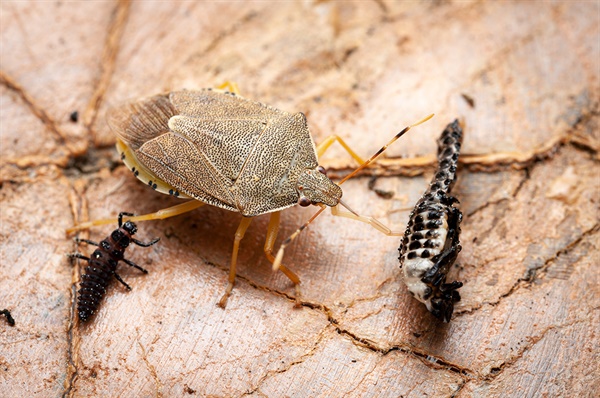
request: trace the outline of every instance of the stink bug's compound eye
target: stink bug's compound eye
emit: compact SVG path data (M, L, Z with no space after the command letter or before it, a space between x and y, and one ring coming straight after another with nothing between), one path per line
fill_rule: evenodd
M311 205L312 204L311 200L304 196L303 196L298 200L298 204L303 207L306 207Z
M318 171L323 174L326 175L327 175L327 171L324 167L320 166L318 166L317 168L317 172Z

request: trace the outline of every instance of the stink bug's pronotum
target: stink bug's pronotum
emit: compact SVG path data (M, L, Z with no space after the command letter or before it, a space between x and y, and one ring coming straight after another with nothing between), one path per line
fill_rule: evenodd
M98 247L89 258L79 253L68 254L69 257L82 259L89 262L82 277L78 293L77 310L79 318L82 322L86 322L96 311L106 292L106 288L114 277L130 291L131 287L115 271L120 260L146 274L148 271L129 260L124 258L124 252L131 242L141 247L148 247L158 242L159 238L154 239L148 243L144 243L132 237L137 231L137 226L131 221L123 222L123 216L130 216L134 214L121 212L118 217L118 228L107 237L99 243L90 240L75 238L76 243L84 242Z
M358 215L341 200L342 191L339 185L371 163L393 142L414 126L428 120L431 116L404 129L367 161L361 160L340 137L332 136L316 147L313 141L303 113L291 114L239 96L236 85L227 83L218 89L207 89L199 91L179 91L158 95L114 109L109 113L108 122L117 136L117 148L123 161L136 177L155 190L178 197L195 199L151 214L129 218L134 221L169 218L207 204L240 213L243 217L235 235L227 290L218 304L224 307L234 285L239 245L253 217L271 212L264 250L274 269L279 269L297 286L300 280L292 271L281 263L284 248L329 205L334 214L366 222L387 235L396 234L375 219ZM336 184L330 180L317 160L337 140L361 166ZM322 207L310 220L283 242L276 257L273 256L273 248L279 228L280 211L298 204L302 206L316 205ZM113 220L99 220L75 226L70 231L106 223ZM349 212L341 212L336 208L340 204Z
M446 283L446 277L451 266L455 261L461 249L459 238L462 213L453 205L459 201L449 194L456 180L457 165L462 139L462 130L457 120L447 126L438 140L438 167L429 187L411 213L407 228L399 249L400 253L399 259L409 291L414 297L425 304L430 312L445 322L449 322L453 312L455 302L461 300L457 289L464 285L460 282Z

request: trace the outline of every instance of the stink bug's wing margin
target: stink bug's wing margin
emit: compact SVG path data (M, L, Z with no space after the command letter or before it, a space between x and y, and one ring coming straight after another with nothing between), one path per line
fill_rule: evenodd
M134 151L140 148L144 143L169 131L168 126L168 122L171 117L177 114L177 111L170 101L168 95L156 95L146 99L134 102L130 102L110 109L107 114L107 121L109 126L121 141Z
M109 126L117 136L117 149L123 161L139 180L160 192L182 198L191 198L182 193L175 187L161 179L141 162L136 156L136 152L145 142L168 132L168 120L177 113L166 95L156 95L140 101L125 103L119 106L109 109L107 116L107 122Z

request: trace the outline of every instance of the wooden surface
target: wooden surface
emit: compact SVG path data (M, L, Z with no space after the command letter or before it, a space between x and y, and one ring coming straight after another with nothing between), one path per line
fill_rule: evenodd
M17 324L13 328L0 318L0 397L151 397L192 396L331 397L591 397L600 395L599 188L599 11L598 2L397 2L383 0L367 2L132 2L1 2L1 165L0 308L10 308ZM397 261L399 238L386 237L362 224L324 214L287 251L284 261L302 277L302 308L293 308L294 289L282 274L273 274L262 250L268 217L257 217L242 244L237 284L226 311L215 306L225 287L233 237L240 216L207 206L182 217L140 224L139 239L162 238L157 246L128 250L129 257L151 271L147 276L121 265L120 272L133 291L112 284L97 316L86 326L74 324L74 294L83 264L73 265L65 255L78 249L64 231L78 221L114 216L120 211L149 212L180 202L143 187L119 161L103 114L122 101L170 90L216 86L226 80L238 81L244 95L286 110L306 112L315 141L338 133L364 157L372 153L404 126L432 112L437 116L397 142L368 174L379 176L376 187L396 192L392 200L383 200L367 189L367 175L344 183L345 198L351 206L401 230L432 174L435 139L446 124L458 116L466 125L462 167L455 190L465 216L462 228L463 250L451 277L465 282L452 323L443 325L407 293ZM294 208L283 213L280 240L306 220L315 210ZM321 162L339 176L348 172L354 164L335 146ZM105 226L80 235L100 240L115 227ZM78 110L78 122L68 120Z

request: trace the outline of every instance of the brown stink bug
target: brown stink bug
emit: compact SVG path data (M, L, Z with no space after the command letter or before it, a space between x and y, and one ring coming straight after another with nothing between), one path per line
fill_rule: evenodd
M117 136L117 148L123 161L136 177L153 189L176 197L194 199L185 203L150 214L128 218L135 221L169 218L207 204L240 213L243 217L235 234L228 285L219 305L224 307L234 285L239 245L253 217L271 212L264 250L274 269L280 269L296 286L301 282L296 274L281 263L284 248L329 205L333 214L351 218L368 223L388 235L398 235L373 218L358 215L341 200L342 191L339 185L375 160L389 145L413 127L429 119L432 115L404 129L365 162L357 156L339 136L331 136L316 147L309 132L305 115L301 113L292 114L240 96L235 84L227 83L217 89L207 89L199 91L178 91L158 95L114 109L108 114L108 122ZM324 169L318 163L318 159L335 141L339 142L354 159L362 165L337 184L328 178ZM279 227L280 211L298 204L302 206L317 205L322 208L282 244L276 258L272 254ZM73 227L67 232L113 222L115 220L96 220ZM336 208L340 204L349 212L341 212Z

